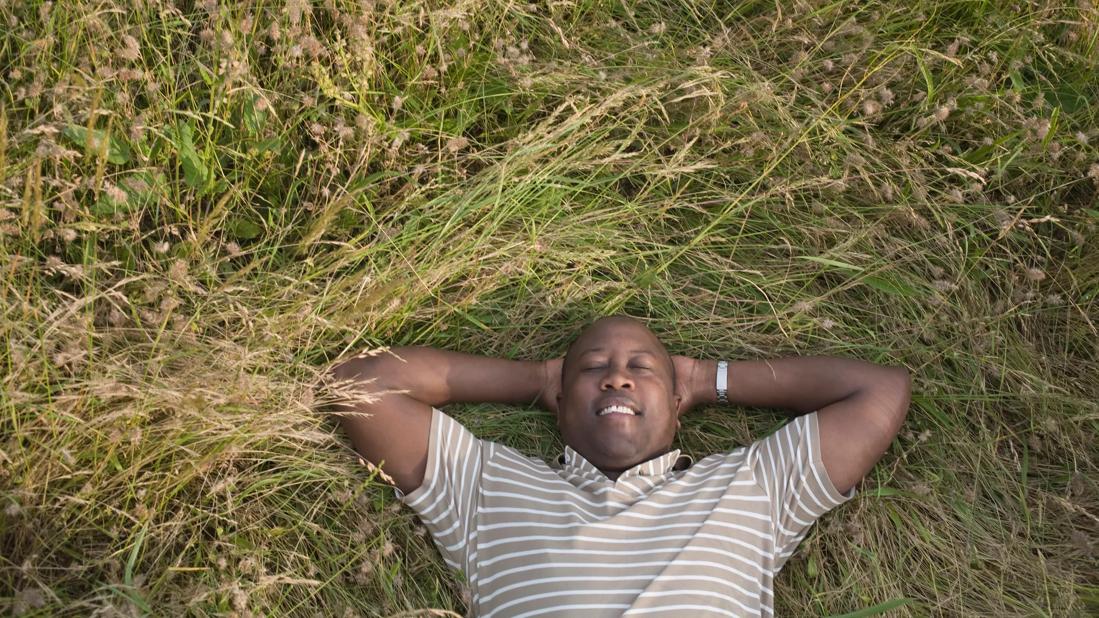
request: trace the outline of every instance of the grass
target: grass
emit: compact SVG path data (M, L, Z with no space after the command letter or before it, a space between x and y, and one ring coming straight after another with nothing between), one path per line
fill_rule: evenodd
M17 615L435 615L464 611L462 592L410 511L352 455L312 388L327 363L363 349L415 343L517 358L556 357L585 322L616 311L645 317L674 353L743 359L792 354L829 354L907 365L915 376L908 424L852 502L821 520L776 581L778 615L1084 616L1099 611L1099 236L1099 11L1089 1L739 2L309 2L16 2L0 1L0 352L0 603ZM561 448L546 414L501 406L456 406L451 412L480 435L544 456ZM713 408L686 418L679 442L697 456L751 442L777 427L775 411Z

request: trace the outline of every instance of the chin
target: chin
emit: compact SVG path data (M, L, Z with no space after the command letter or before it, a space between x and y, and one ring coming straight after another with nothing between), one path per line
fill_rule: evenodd
M618 470L625 470L645 460L645 454L633 448L611 449L604 448L599 451L597 455L589 459L592 464L599 468L613 469Z

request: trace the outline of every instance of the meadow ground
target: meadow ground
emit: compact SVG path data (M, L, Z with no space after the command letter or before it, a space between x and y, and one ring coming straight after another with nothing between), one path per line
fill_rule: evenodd
M0 0L0 354L0 605L16 615L436 615L464 611L462 591L411 514L352 454L312 387L329 362L365 349L415 343L527 359L559 356L581 324L621 311L646 318L674 354L734 358L825 353L908 366L915 379L907 426L850 503L823 518L776 580L778 615L1082 616L1099 612L1099 204L1099 11L1092 2L914 0L910 2L565 0L545 3L309 0L230 2ZM766 436L783 418L775 411L713 408L695 411L684 423L681 446L699 456ZM560 449L551 418L532 409L465 405L449 410L479 434L543 456Z

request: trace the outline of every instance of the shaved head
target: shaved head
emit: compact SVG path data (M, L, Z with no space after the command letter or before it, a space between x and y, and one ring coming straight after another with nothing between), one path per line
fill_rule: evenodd
M642 322L634 317L622 314L616 314L599 318L584 328L570 344L567 348L562 367L562 376L564 376L570 362L574 362L578 352L583 352L581 345L584 341L585 336L598 330L599 328L617 324L638 327L645 332L650 340L661 353L662 358L661 362L665 362L673 378L672 386L674 391L674 365L670 355L661 340Z

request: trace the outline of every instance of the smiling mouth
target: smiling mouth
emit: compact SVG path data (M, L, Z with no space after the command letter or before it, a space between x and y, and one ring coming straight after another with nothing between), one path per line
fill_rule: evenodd
M627 406L621 405L609 405L597 411L597 416L603 417L604 416L620 415L625 416L640 416L641 413Z

